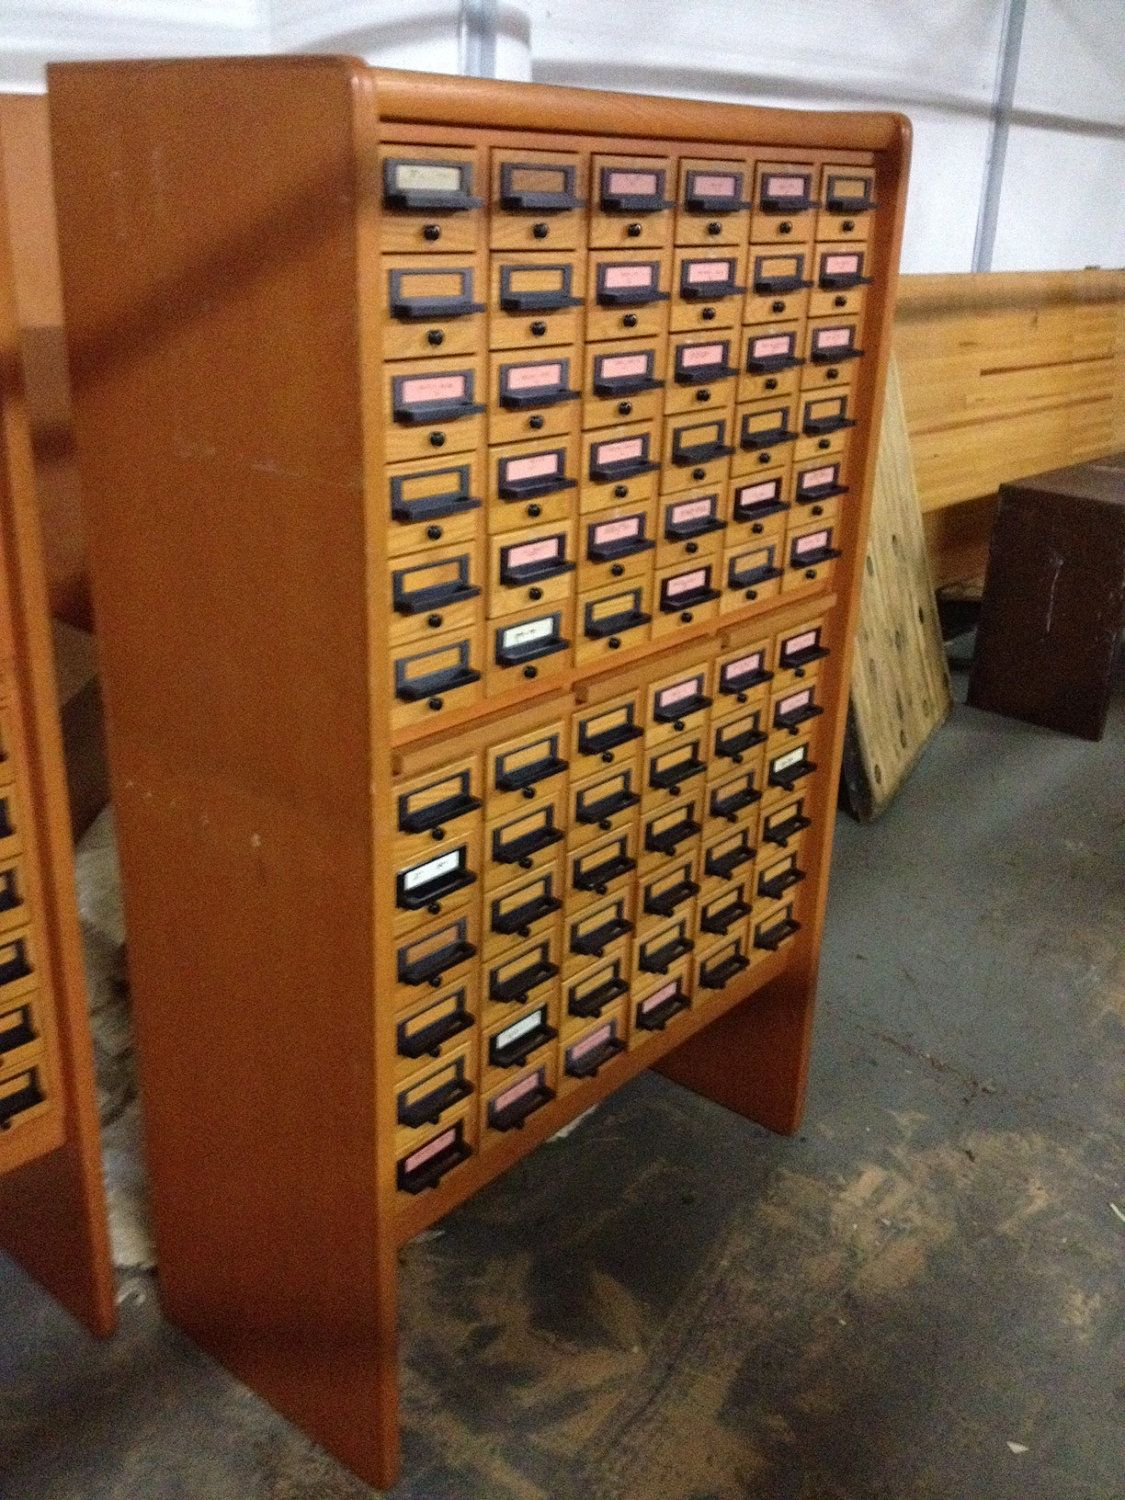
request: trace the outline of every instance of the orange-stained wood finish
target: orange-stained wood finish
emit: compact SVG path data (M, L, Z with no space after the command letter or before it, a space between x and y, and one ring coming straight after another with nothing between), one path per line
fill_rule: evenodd
M340 58L60 66L50 76L66 314L105 678L162 1288L172 1318L369 1482L387 1487L397 1471L396 1248L639 1069L659 1062L697 1089L778 1129L793 1129L802 1105L855 595L904 199L909 127L899 116L801 114L383 72ZM879 276L865 294L866 354L848 393L862 426L831 445L848 451L849 500L837 529L842 559L801 598L767 594L647 627L615 655L575 652L584 600L612 590L599 574L542 593L503 593L499 548L541 542L557 521L576 549L588 524L634 500L655 516L656 476L630 477L624 497L584 469L562 507L503 516L493 463L555 448L569 456L613 433L584 397L533 424L510 401L498 423L486 381L465 379L491 362L469 323L431 357L388 316L381 255L430 254L475 263L556 238L562 263L587 254L671 264L674 211L659 206L632 238L613 217L567 209L537 237L490 206L493 151L537 168L635 157L677 196L679 158L748 162L759 147L783 175L807 160L875 168L880 209L866 251ZM583 843L550 843L570 798L548 780L521 797L489 782L492 749L550 730L570 756L585 712L627 700L647 723L647 686L694 662L707 677L743 647L820 620L829 655L816 679L827 714L794 744L816 746L820 770L800 786L816 832L803 838L802 930L776 953L750 948L750 919L727 946L709 935L680 973L711 984L721 955L754 962L724 989L707 988L663 1031L633 1032L632 993L606 1010L608 1030L574 1012L554 1042L573 954L514 1008L491 993L538 954L539 920L510 938L480 931L493 902L526 878L564 891L566 924L602 899L579 882L613 849L636 849L641 817L659 835L663 791L654 785L620 841L611 820ZM502 1134L470 1097L441 1121L474 1153L418 1197L396 1187L399 1144L413 1128L395 1117L404 1070L395 1030L427 998L467 1026L440 1055L453 1077L463 1049L525 1022L543 1065L526 1087L558 1091L520 1130ZM475 792L426 853L495 850L476 881L422 912L394 900L395 874L415 869L411 832L396 821L395 796L460 767ZM429 536L411 521L414 553L388 542L388 482L434 448L450 473L471 473L484 509L454 536ZM382 207L384 156L418 162L417 182L471 163L478 204L441 220L438 236ZM391 575L439 540L447 564L464 537L471 594L432 621L394 610ZM558 608L567 645L528 678L492 656L499 630ZM391 662L431 647L481 675L451 682L437 710L397 695ZM384 442L385 403L443 399L489 406L433 430L396 417L394 451ZM494 366L535 363L533 320L505 322ZM407 971L432 941L449 948L437 987L418 989ZM543 362L573 353L568 384L583 385L582 311ZM482 1043L474 1072L489 1099L512 1077ZM662 917L636 913L633 877L608 876L649 944ZM631 1042L592 1078L573 1072L585 1049ZM514 821L540 839L519 869L504 851ZM637 772L663 744L651 725L625 758ZM785 908L757 899L752 920L782 923ZM640 881L660 877L663 860L643 849ZM683 467L660 476L670 494L690 490ZM661 420L636 423L661 459ZM703 776L678 800L703 815ZM540 955L561 954L562 926L552 924ZM703 469L726 494L725 457ZM571 787L599 768L571 760ZM724 883L699 865L710 895ZM724 823L703 835L719 851ZM614 309L612 334L632 331Z
M26 978L12 982L6 969L0 996L0 1025L6 1030L21 1012L29 1017L32 1040L0 1058L0 1096L30 1069L40 1100L6 1118L0 1136L0 1248L10 1253L96 1333L109 1333L116 1316L101 1173L100 1144L84 976L74 892L74 868L28 419L18 347L12 265L5 226L0 223L0 709L4 736L0 791L5 805L4 843L19 850L4 863L13 876L21 907L12 910L13 886L6 886L5 922L20 922L0 933L7 966L8 945L19 936L30 959ZM0 166L0 202L5 198Z

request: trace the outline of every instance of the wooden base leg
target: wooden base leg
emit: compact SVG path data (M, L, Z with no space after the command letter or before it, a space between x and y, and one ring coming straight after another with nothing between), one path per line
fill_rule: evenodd
M799 1129L804 1107L815 996L815 975L793 965L765 987L683 1043L658 1065L659 1071L672 1080L777 1133L790 1134Z

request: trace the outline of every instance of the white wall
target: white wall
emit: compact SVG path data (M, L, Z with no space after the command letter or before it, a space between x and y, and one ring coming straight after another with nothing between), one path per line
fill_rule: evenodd
M499 0L495 66L500 77L806 108L894 108L909 114L915 126L915 149L903 258L908 271L970 270L988 154L1005 0L654 0ZM1125 0L1029 0L992 264L998 270L1125 264ZM44 61L77 57L306 50L355 52L383 65L457 73L472 55L465 22L480 0L0 0L0 88L41 88Z

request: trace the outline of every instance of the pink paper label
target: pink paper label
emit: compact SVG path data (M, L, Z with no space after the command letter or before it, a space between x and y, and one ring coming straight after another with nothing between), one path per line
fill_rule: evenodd
M764 185L764 192L766 196L775 197L803 197L806 190L806 179L801 176L767 176Z
M506 389L513 391L557 387L563 383L563 367L560 362L511 367L502 374Z
M538 1070L495 1096L492 1102L492 1110L499 1110L534 1092L540 1085L542 1078L542 1070Z
M766 358L789 353L793 345L793 334L789 334L756 339L752 341L751 352L753 358Z
M644 439L639 437L596 445L594 451L595 461L599 464L611 464L641 457L644 451Z
M734 678L749 674L760 670L764 654L760 652L755 652L727 664L724 669L724 674Z
M778 704L775 711L777 715L785 715L796 709L803 707L811 701L812 695L812 689L806 689L782 699Z
M707 569L698 569L691 572L670 578L664 582L664 589L666 596L673 597L706 586L708 578Z
M642 1002L638 1008L640 1013L645 1014L659 1006L677 993L678 981L672 980L662 986Z
M593 539L595 546L630 538L639 535L641 531L641 519L638 515L623 519L594 526Z
M688 284L725 283L732 280L734 263L728 260L711 260L709 261L692 261L688 263Z
M657 267L650 264L620 264L605 266L602 278L605 289L630 289L650 287L655 285Z
M678 362L681 368L690 368L723 363L725 351L725 347L722 343L718 344L684 347L679 353Z
M781 481L776 479L751 485L745 486L737 492L737 501L740 506L744 506L766 501L773 500L778 495Z
M802 474L800 480L800 490L813 489L834 482L837 470L835 465L816 469Z
M608 180L606 190L614 194L642 196L656 194L658 185L658 175L652 172L612 170L607 174Z
M647 374L649 360L647 354L636 354L632 355L606 356L598 359L598 373L605 379Z
M850 326L837 328L817 330L814 334L814 344L817 349L841 348L850 346L854 330Z
M844 274L857 273L860 265L860 257L856 254L831 254L824 257L823 269L826 274Z
M697 694L701 679L694 678L660 691L657 698L658 707L663 708L669 707L693 697Z
M504 476L509 481L550 475L558 472L560 467L560 454L553 452L525 458L507 460L504 464Z
M556 536L550 538L509 548L506 554L507 565L512 568L516 568L559 557L562 553L562 538Z
M690 521L708 518L713 513L714 505L714 496L705 499L682 503L674 506L670 509L669 518L673 524L679 524Z
M400 387L400 400L404 402L420 402L453 399L464 396L467 386L467 377L463 374L453 374L442 376L407 378Z
M818 631L814 629L792 637L785 641L783 645L783 651L784 655L790 655L803 651L812 646L816 645L818 640Z
M691 177L691 190L694 194L705 197L734 197L737 192L737 175L724 175L696 173Z
M607 1023L592 1031L588 1036L573 1044L567 1049L569 1058L576 1060L604 1044L612 1035L612 1023Z
M448 1148L456 1140L457 1128L454 1126L443 1132L433 1140L407 1157L403 1165L405 1171L409 1172L422 1165Z
M795 541L793 550L795 556L801 556L811 551L815 551L828 545L831 533L827 530L822 530L799 538Z

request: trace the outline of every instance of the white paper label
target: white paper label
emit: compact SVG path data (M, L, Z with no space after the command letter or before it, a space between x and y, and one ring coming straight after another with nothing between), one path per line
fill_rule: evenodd
M753 340L751 348L751 357L756 358L768 358L789 353L792 347L793 335L777 335Z
M814 343L817 350L833 348L845 348L851 345L853 330L850 326L830 329L817 330L814 334Z
M644 451L644 439L639 437L629 439L598 444L593 451L595 461L600 465L617 463L641 457Z
M440 192L458 192L461 187L462 173L460 167L434 163L398 163L394 168L396 187L400 190L416 190Z
M687 279L689 284L729 283L733 278L734 262L727 260L710 260L708 261L692 261L688 263Z
M537 562L550 560L560 557L562 553L563 539L557 536L508 548L506 552L506 563L509 568L520 568Z
M638 1009L640 1014L645 1014L658 1007L677 993L678 980L670 980L640 1003Z
M776 715L783 716L805 706L812 700L812 689L805 689L786 697L777 704Z
M559 472L560 456L556 451L550 453L524 458L506 460L504 466L504 477L509 482L527 478L548 476Z
M818 631L814 629L790 638L784 643L783 652L787 656L799 653L817 644L818 636Z
M540 1008L496 1034L495 1039L495 1050L503 1049L539 1028L543 1021L544 1011Z
M607 1023L597 1028L586 1037L571 1045L568 1049L568 1057L574 1060L578 1059L602 1045L612 1036L613 1023Z
M541 619L510 627L501 632L501 644L503 649L509 649L549 638L555 633L555 620L553 615Z
M543 1077L542 1070L537 1070L525 1078L512 1085L495 1096L492 1102L492 1109L497 1112L507 1107L535 1091L540 1086Z
M727 175L696 173L691 176L691 191L693 195L712 198L725 197L735 197L738 179L735 175Z
M647 264L622 264L606 266L602 274L602 282L605 289L634 289L654 286L656 278L656 266Z
M816 551L828 545L831 533L827 530L821 530L796 539L793 549L795 556L802 556L809 552Z
M611 379L646 374L649 366L649 358L647 354L635 354L601 357L598 362L598 372L601 379Z
M657 700L658 707L666 708L696 696L701 682L700 678L694 678L665 689L658 693Z
M814 489L834 482L837 470L835 466L828 466L809 471L801 475L800 486L802 490Z
M829 254L824 258L823 267L824 272L831 275L859 273L860 257L856 254Z
M456 1141L457 1135L457 1127L453 1126L436 1137L426 1145L420 1148L405 1159L403 1165L405 1171L409 1172L423 1165L428 1161L440 1154Z
M641 530L641 517L634 516L596 526L593 530L593 541L595 545L601 545L631 538L639 535Z
M804 197L806 189L806 179L801 176L771 176L766 177L764 185L765 195L771 197Z
M706 586L708 576L706 569L700 569L668 579L664 582L664 590L667 597L676 597L681 594L693 591L698 588Z
M559 387L563 381L563 367L560 362L548 363L513 367L506 370L503 376L506 389L513 391Z
M763 656L762 652L755 652L729 663L723 669L725 677L736 679L741 676L757 672L761 667Z
M715 497L709 497L704 499L681 503L671 507L669 514L669 520L675 525L691 521L704 519L712 515L715 507Z
M442 876L460 867L465 855L464 847L436 857L405 872L402 879L404 889L409 891L438 879Z
M788 752L776 758L771 764L774 771L781 772L803 762L806 758L806 746L801 746L796 749Z
M654 172L649 172L618 170L612 170L607 173L607 182L605 190L615 195L646 196L656 195L658 184L658 175Z
M681 368L690 368L723 363L725 351L724 345L720 343L707 345L683 347L679 352L679 364Z
M780 487L780 481L776 479L742 487L737 493L737 504L742 507L772 500L777 497Z
M463 396L467 388L467 377L463 374L453 374L445 376L407 378L400 387L400 401L405 402L422 402L454 399Z

